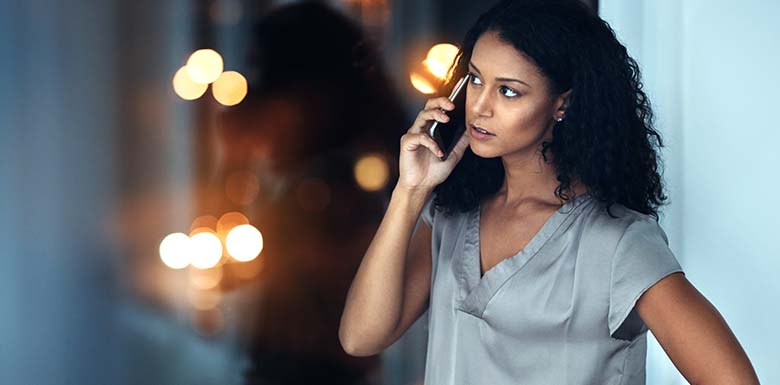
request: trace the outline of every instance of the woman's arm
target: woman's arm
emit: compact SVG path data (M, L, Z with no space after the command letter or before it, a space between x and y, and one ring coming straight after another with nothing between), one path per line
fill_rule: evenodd
M638 313L682 375L692 384L759 384L758 378L745 352L723 318L714 306L679 272L668 276L657 283L645 292L636 303Z
M420 316L427 306L430 290L432 229L425 222L412 234L424 206L436 186L445 180L462 157L468 145L470 136L463 134L446 160L441 161L440 157L444 154L435 141L425 132L431 121L445 122L449 120L445 112L453 109L455 105L444 96L427 100L425 109L421 110L411 128L401 137L399 163L399 177L388 208L376 234L365 254L349 291L340 324L339 337L345 351L350 354L360 356L377 354L397 339Z
M423 221L413 236L412 232L430 192L410 192L398 187L393 193L389 206L380 226L363 259L349 291L340 324L339 337L344 350L350 355L365 356L377 354L398 339L424 311L427 306L430 289L431 259L431 229Z

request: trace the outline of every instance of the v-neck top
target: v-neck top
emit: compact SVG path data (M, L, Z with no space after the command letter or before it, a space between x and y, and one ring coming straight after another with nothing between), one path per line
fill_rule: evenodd
M647 327L633 308L640 295L661 279L682 269L668 245L667 236L654 218L615 203L610 210L617 218L610 217L605 206L587 193L570 200L552 214L522 250L500 261L481 276L479 224L480 207L465 213L444 214L433 207L434 194L426 202L421 217L432 229L432 266L425 385L530 384L645 384Z

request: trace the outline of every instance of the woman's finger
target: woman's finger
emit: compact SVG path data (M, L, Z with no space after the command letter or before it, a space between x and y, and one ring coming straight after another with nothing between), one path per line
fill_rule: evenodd
M415 151L421 146L425 147L438 157L443 156L443 152L439 148L437 144L431 137L424 133L408 133L403 135L401 139L401 146L403 150L410 151Z
M454 109L454 103L446 97L439 97L433 98L428 100L425 105L424 109L426 110L436 108L443 109L449 111Z
M416 132L414 133L424 132L427 125L433 120L438 120L441 122L447 122L449 118L439 119L435 118L446 116L446 111L450 111L454 109L454 103L445 97L431 98L426 102L425 107L421 110L408 132Z
M450 119L448 115L444 112L437 108L421 110L409 132L420 133L425 132L425 128L428 128L429 122L435 120L444 123L448 122Z

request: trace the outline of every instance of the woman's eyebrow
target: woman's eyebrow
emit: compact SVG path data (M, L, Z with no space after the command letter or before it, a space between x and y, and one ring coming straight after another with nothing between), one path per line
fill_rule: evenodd
M512 82L517 82L525 85L529 87L532 87L527 83L518 79L502 77L498 77L494 79L497 81ZM469 62L469 64L477 73L477 74L481 75L481 73L479 69L471 62Z

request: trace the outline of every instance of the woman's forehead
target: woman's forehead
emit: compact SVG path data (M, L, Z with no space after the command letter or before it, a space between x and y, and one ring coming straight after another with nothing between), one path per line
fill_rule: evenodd
M479 71L484 76L496 77L517 78L522 79L533 86L533 82L538 82L541 78L541 74L537 66L529 59L509 43L501 40L498 33L493 31L489 31L480 36L476 43L472 52L471 62Z

